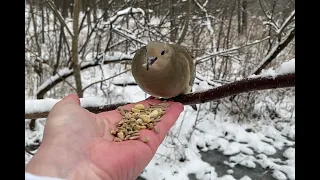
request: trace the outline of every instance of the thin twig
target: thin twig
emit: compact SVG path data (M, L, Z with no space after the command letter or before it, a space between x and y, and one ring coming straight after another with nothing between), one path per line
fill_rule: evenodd
M59 73L60 72L56 72L57 75L65 82L74 90L77 91L75 87L67 81L66 80L66 79L62 77Z
M84 88L83 87L83 91L84 91L91 86L95 84L109 80L118 76L127 72L131 70L132 69L128 69L120 73L105 79L100 80L92 83L88 85Z
M44 63L46 63L48 62L40 57L38 56L40 55L38 55L30 50L31 49L25 48L25 52L26 51L34 55L36 58Z
M25 152L26 152L31 155L33 156L35 154L33 153L28 150L26 149L28 148L25 148Z
M196 60L196 64L200 64L209 60L213 57L219 55L232 52L243 48L249 46L260 43L266 40L270 39L270 36L268 36L264 38L263 39L254 41L250 43L248 43L239 47L235 47L228 49L213 53L210 54L199 58L199 59Z
M49 7L56 15L61 25L64 26L71 37L75 36L74 35L70 29L67 25L64 19L61 15L59 11L57 9L52 1L53 0L45 0Z

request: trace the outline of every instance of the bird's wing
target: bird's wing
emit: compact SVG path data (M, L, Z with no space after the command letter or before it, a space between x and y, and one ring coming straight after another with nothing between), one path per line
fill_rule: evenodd
M190 69L190 73L189 86L191 86L192 87L194 83L196 75L196 71L194 62L194 58L189 50L186 48L177 44L171 44L169 45L173 47L173 48L181 53L185 56L188 61L189 69Z

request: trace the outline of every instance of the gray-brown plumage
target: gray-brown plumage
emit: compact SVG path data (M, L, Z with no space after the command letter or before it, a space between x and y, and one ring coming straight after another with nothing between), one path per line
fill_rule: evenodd
M134 57L132 61L132 74L136 82L141 89L152 96L157 98L161 97L165 99L192 92L192 87L194 83L196 73L195 66L192 55L186 48L176 44L170 44L159 42L152 41L147 44L147 45L138 50ZM192 104L192 108L196 110L196 106Z

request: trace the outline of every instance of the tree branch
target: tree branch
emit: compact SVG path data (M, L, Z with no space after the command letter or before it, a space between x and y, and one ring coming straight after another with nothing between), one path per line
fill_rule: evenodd
M74 35L73 33L67 25L64 19L58 10L55 6L53 2L51 1L53 0L45 0L49 7L56 15L62 27L63 25L65 29L66 28L67 31L70 36L73 37Z
M185 39L185 35L186 36L189 25L190 18L191 4L192 6L191 0L187 0L186 4L186 8L185 12L186 11L184 26L179 38L178 37L178 41L177 44L181 44Z
M84 88L83 87L83 91L84 91L88 88L95 84L103 82L116 77L127 72L131 70L132 69L128 69L124 71L113 76L100 80L92 83L88 85Z
M276 32L278 35L283 32L284 29L288 26L290 21L294 18L295 18L295 10L293 10L293 11L290 15L285 21L282 26L278 29L277 28Z
M63 81L63 79L65 79L74 74L72 69L64 68L66 69L61 69L63 70L67 69L69 70L65 73L58 75L57 74L47 79L42 85L38 87L37 94L37 99L42 99L46 92L48 91L56 85ZM117 62L124 60L132 60L132 58L127 56L127 55L122 56L124 57L111 57L102 62L103 64L107 64ZM89 63L83 63L80 68L80 70L82 70L99 65L100 64L93 61Z
M214 88L206 91L182 95L169 99L176 102L180 102L185 105L188 105L204 103L227 97L232 95L249 92L254 91L270 89L282 88L293 87L295 86L295 73L290 73L292 74L280 75L274 78L269 77L246 78L242 80L231 83Z
M133 35L131 35L127 33L120 29L117 28L119 27L114 27L112 30L118 34L122 36L124 36L133 41L139 42L140 43L144 45L145 45L147 44L148 43L142 40L140 39L142 38L138 38Z
M210 35L212 37L214 33L211 23L211 21L207 11L204 6L206 5L207 1L202 5L196 0L194 0L194 1L204 14L205 14L206 18L206 25Z
M263 59L261 63L251 74L256 74L254 75L260 74L261 71L269 65L274 58L276 58L279 53L292 41L295 36L295 27L294 27L283 40L274 47L273 48L267 56Z
M70 83L64 78L58 73L60 72L56 72L56 76L57 75L65 82L74 90L76 91L77 89Z
M214 88L208 90L203 92L196 92L188 94L181 95L167 100L179 102L185 105L197 104L204 103L237 94L253 91L272 89L279 88L295 87L295 73L291 73L289 74L279 75L275 77L263 77L247 78L227 84ZM123 102L125 103L112 104L100 106L100 105L95 107L93 106L88 107L82 106L91 112L96 113L112 110L116 109L117 107L122 106L129 103ZM49 110L45 112L32 112L28 111L25 115L25 119L30 119L45 118L48 116Z
M249 46L260 43L266 40L270 39L270 36L268 36L264 38L263 39L254 41L243 45L239 47L235 47L228 49L213 53L211 53L207 55L200 57L196 59L196 64L200 64L209 60L213 57L219 55L229 53L243 48Z

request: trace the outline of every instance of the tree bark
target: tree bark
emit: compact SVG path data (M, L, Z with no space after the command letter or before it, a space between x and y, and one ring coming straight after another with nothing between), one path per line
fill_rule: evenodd
M176 21L174 20L176 20L175 15L174 0L170 0L170 32L171 30L170 35L170 40L171 42L175 42L176 38L177 29L176 25Z
M181 35L178 40L177 44L181 44L184 40L188 30L190 18L191 4L191 0L186 0L188 1L184 3L187 3L185 4L186 8L186 12L184 25Z
M36 17L33 15L35 14L34 10L35 8L34 1L31 1L30 4L30 10L31 18L33 26L34 32L35 42L37 49L37 51L40 58L41 56L41 47L39 43L38 33L37 32L37 28Z
M238 34L241 35L242 34L241 23L241 0L237 0L237 16L238 30Z
M248 16L247 9L247 0L243 0L242 3L242 32L244 35L247 31L247 25L248 27L247 23L248 25L247 20Z
M264 77L248 78L234 82L214 88L201 92L196 92L188 94L184 94L173 98L167 99L169 101L173 101L182 103L184 105L200 104L216 100L230 96L238 94L243 93L254 91L265 90L269 89L282 88L295 87L295 73L280 75L274 77ZM83 107L93 113L105 112L106 111L115 110L117 107L129 104L129 102L125 102L121 103L115 104L110 104L102 106L96 107ZM25 119L29 119L46 118L50 112L31 112L25 115Z
M79 6L80 0L74 0L74 8L73 13L74 11L73 18L73 28L72 47L72 51L73 67L74 75L76 86L77 94L79 97L83 97L83 93L82 86L80 68L78 58L78 37L79 33L78 29L79 21L79 15L80 11Z
M259 65L257 69L251 74L253 74L257 75L261 73L261 71L265 68L271 63L273 59L275 59L280 52L292 41L295 36L295 28L291 30L284 40L282 40L279 44L274 47L275 50L270 52L266 57L269 57L263 61L261 65Z
M43 45L45 42L45 32L44 34L45 28L44 29L45 25L45 21L44 12L44 7L42 3L41 4L40 6L41 10L41 24L42 22L41 26L42 30L41 31L41 38L42 36L41 41Z

